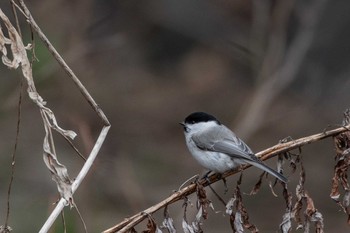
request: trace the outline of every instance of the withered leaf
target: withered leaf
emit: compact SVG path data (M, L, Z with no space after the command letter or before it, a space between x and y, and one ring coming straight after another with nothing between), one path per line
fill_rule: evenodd
M349 208L350 200L350 187L348 179L348 175L347 175L350 164L349 149L350 151L350 132L346 130L346 132L339 134L333 138L336 154L335 158L336 160L336 164L334 168L334 174L332 180L332 184L330 196L342 209L346 213L349 218L350 214ZM343 114L345 115L343 123L345 122L349 122L349 110ZM345 190L342 200L340 200L341 194L341 189ZM349 221L348 219L348 225Z
M173 219L171 218L169 213L168 210L168 206L165 206L164 211L164 219L162 223L163 228L166 228L167 229L169 233L176 233L176 229L175 228Z
M293 217L292 210L292 194L288 191L287 186L287 184L283 184L283 195L286 205L286 211L282 218L282 222L280 225L280 229L282 233L290 233L292 228L291 229L292 225L291 218Z
M241 214L238 210L235 214L234 221L234 232L237 233L244 233L243 222Z
M288 209L285 214L283 216L282 223L280 225L280 229L282 233L290 233L292 228L291 226L292 226L291 220L292 216L291 212Z
M350 190L346 190L344 194L343 201L343 206L345 207L349 207L350 203Z
M157 225L154 220L151 216L148 216L148 218L147 229L141 232L146 233L162 233L162 232L157 226Z
M244 232L244 229L248 229L250 232L254 233L258 232L258 231L257 227L249 222L249 216L247 211L243 204L242 199L242 197L239 185L241 184L241 179L239 179L237 183L236 188L234 192L233 197L231 198L226 206L226 213L230 214L230 223L234 233L238 232L236 233Z
M163 227L167 229L169 233L176 233L176 228L175 228L173 219L169 217L167 217L163 220L162 225Z
M199 209L195 219L195 221L190 224L187 221L186 215L187 215L188 198L186 196L185 201L183 205L184 207L184 214L182 222L182 227L185 233L198 233L202 232L201 225L200 227L201 223L202 210L200 207Z
M231 198L228 202L226 206L226 214L231 215L232 215L232 214L234 210L234 206L236 198L235 200L235 198Z
M34 82L31 64L27 56L26 48L30 46L24 46L22 39L5 14L0 10L0 17L6 28L8 33L8 38L5 37L3 31L0 29L0 50L2 54L2 61L7 67L15 69L20 67L24 77L27 82L27 89L28 95L33 102L39 107L45 130L45 135L43 145L44 154L43 152L44 161L51 173L53 180L57 183L57 187L60 194L67 202L73 206L73 202L71 186L72 182L69 178L66 167L58 161L54 147L54 141L52 135L51 129L53 129L65 136L73 139L76 135L73 131L61 129L58 125L56 119L53 113L49 108L45 107L46 103L36 90ZM9 44L11 49L12 61L7 55L8 52L4 44Z
M188 224L186 220L184 218L182 221L182 227L184 231L184 233L195 233L195 232L192 226Z
M8 233L12 232L13 229L9 226L0 226L0 233Z
M262 180L265 174L265 172L263 172L259 177L259 179L255 185L254 186L250 193L250 195L254 195L257 194L260 189L262 182Z
M197 181L196 190L198 202L197 208L200 210L198 211L197 216L198 222L199 220L198 218L203 217L203 219L207 219L208 217L208 209L210 202L207 198L206 192L203 186L198 182Z
M309 227L309 222L314 222L316 230L316 232L321 233L325 232L324 231L323 217L321 213L315 208L314 203L311 197L306 193L305 194L305 198L307 203L307 207L306 208L305 213L307 220L307 225L306 229L310 228Z

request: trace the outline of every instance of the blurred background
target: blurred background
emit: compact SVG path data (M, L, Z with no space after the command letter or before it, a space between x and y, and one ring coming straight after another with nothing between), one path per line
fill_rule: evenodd
M256 152L272 146L285 137L297 138L320 132L329 126L334 127L341 123L343 111L350 106L350 65L350 31L350 1L302 0L283 1L235 0L200 1L176 0L125 1L107 0L53 0L49 1L27 0L27 5L38 24L86 87L110 120L112 127L92 169L74 196L77 204L90 232L101 232L128 217L164 199L190 177L204 172L187 151L180 122L193 111L205 111L211 113L237 133ZM44 130L38 109L28 98L24 83L20 135L16 161L16 169L11 198L10 226L17 232L38 232L53 208L53 204L58 198L56 187L42 159L42 146ZM38 91L54 112L61 127L74 130L78 135L75 144L83 154L88 155L103 125L73 83L35 35L35 52L39 62L35 62L33 67L34 77ZM329 197L335 156L332 139L328 139L301 148L306 174L305 187L318 210L323 214L326 232L348 232L347 217ZM6 211L6 198L11 169L11 157L15 142L18 100L22 76L20 70L10 70L0 64L1 81L0 93L0 226L4 222ZM242 195L252 223L262 232L277 232L286 207L279 186L274 190L280 197L273 197L266 180L259 193L253 196ZM67 166L71 178L75 178L84 163L59 135L55 135L57 153L60 162ZM224 206L207 190L217 212L209 212L209 218L203 225L204 232L231 232L228 216L223 216ZM65 214L69 232L84 232L76 210L66 208ZM256 169L248 169L243 176L242 192L249 193L261 172ZM178 230L182 232L181 224L183 213L181 201L168 208ZM229 192L224 196L222 182L214 187L226 201L232 196L238 176L229 177ZM300 171L292 175L286 163L285 171L290 180L289 188L294 194ZM9 1L1 1L0 7L15 25ZM31 41L30 29L21 16L21 25L26 44ZM62 223L58 219L51 232L62 232ZM163 221L162 210L154 216L158 225ZM276 158L267 162L271 167L276 167ZM194 220L189 212L188 221ZM142 223L137 230L145 229Z

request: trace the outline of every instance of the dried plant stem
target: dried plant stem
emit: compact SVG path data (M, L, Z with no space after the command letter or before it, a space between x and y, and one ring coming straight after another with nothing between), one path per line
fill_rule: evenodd
M22 79L20 83L19 96L17 114L17 118L16 135L14 147L12 155L11 170L11 175L7 193L7 204L6 215L4 227L7 230L10 213L10 199L11 195L12 187L15 171L16 155L20 129L21 116L21 112L22 94L23 81ZM20 35L21 35L21 33L17 14L15 8L16 7L12 4L11 4L14 17L15 17L16 23L17 28Z
M109 130L110 126L104 126L89 156L80 172L77 177L74 181L72 185L72 192L74 193L77 189L85 177L87 173L91 167L104 141ZM57 204L55 208L43 226L39 232L40 233L47 233L50 228L59 215L66 204L66 200L62 198L61 198L59 202Z
M38 34L39 37L43 42L49 51L57 61L62 67L77 86L78 88L91 106L102 120L105 126L109 126L110 124L107 118L103 112L95 101L85 87L77 77L72 70L66 63L62 57L57 51L42 31L35 21L26 5L25 4L23 0L19 0L20 5L29 23L32 27L34 31Z
M83 166L77 177L71 185L71 195L75 192L90 169L103 143L110 128L110 124L107 118L90 94L74 73L53 46L39 27L33 18L29 10L23 0L18 0L19 6L12 0L11 1L26 18L31 27L38 35L49 51L66 72L76 85L82 94L102 121L104 125L98 138L89 156ZM47 139L50 144L43 155L50 155L50 158L54 157L55 153L54 144L52 140L51 128L58 129L57 126L50 124L50 120L55 121L53 114L50 109L44 107L45 104L37 102L42 105L40 110L46 123L48 137ZM67 205L67 198L62 197L49 217L39 232L44 233L48 232L50 228L61 212L63 208ZM33 83L28 87L34 89L33 92L35 91L35 87ZM24 50L22 56L27 57ZM48 119L48 114L50 114L51 119ZM29 81L33 82L30 78ZM73 202L69 204L73 204Z
M4 225L5 229L7 228L9 219L10 211L10 201L12 186L15 172L16 156L17 149L20 131L21 115L22 95L22 91L23 83L22 79L20 83L19 98L18 103L17 118L16 135L15 142L12 155L11 170L11 175L9 184L8 188L7 197L7 207L5 223Z
M103 233L108 233L117 232L121 233L126 232L149 216L150 215L158 210L167 206L195 192L196 192L196 184L191 184L174 193L167 198L155 205L147 209L140 212L129 218L124 219L123 221L112 227L104 231ZM266 160L271 158L283 152L289 151L303 146L309 144L322 140L326 138L331 137L343 132L350 130L350 125L346 125L348 126L341 127L331 130L301 138L289 142L277 144L276 145L259 152L256 155L262 160ZM206 179L202 180L201 179L200 184L204 186L207 186L220 180L220 178L215 173ZM222 174L221 178L225 178L241 171L230 171ZM247 169L250 165L243 167L243 169Z

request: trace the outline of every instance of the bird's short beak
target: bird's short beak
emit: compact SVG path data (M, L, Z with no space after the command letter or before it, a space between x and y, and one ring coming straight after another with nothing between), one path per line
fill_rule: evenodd
M183 122L179 122L179 123L183 128L185 132L188 132L188 128L187 128L185 123Z

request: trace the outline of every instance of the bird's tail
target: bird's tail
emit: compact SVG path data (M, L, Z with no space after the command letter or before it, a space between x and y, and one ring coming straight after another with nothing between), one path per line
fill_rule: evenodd
M247 160L246 162L261 169L266 172L272 175L284 183L287 183L288 181L288 180L285 176L269 167L260 161L258 160Z

